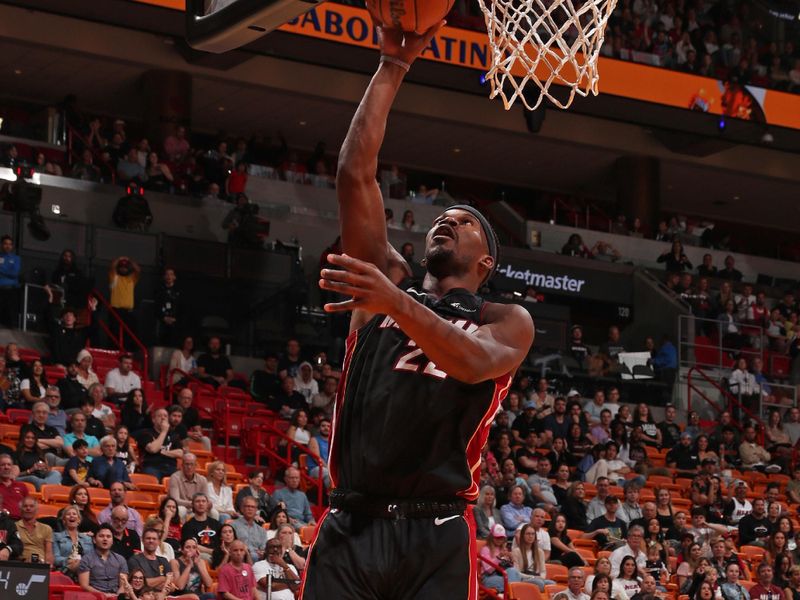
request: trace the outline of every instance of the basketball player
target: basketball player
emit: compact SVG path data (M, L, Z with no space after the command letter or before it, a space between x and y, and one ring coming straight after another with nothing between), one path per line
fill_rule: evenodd
M328 256L333 267L321 271L320 288L350 297L345 301L326 305L327 312L353 311L342 377L337 396L329 463L332 482L331 509L321 522L309 559L302 595L303 599L470 600L477 598L475 529L468 503L477 500L481 452L493 418L533 340L533 320L521 306L487 303L475 294L496 268L498 243L492 227L478 211L468 206L451 207L438 217L426 237L425 262L427 273L420 287L406 281L410 268L388 243L383 201L376 181L377 157L383 140L388 114L406 71L442 24L421 36L388 30L381 31L382 59L351 124L340 155L337 186L343 254Z

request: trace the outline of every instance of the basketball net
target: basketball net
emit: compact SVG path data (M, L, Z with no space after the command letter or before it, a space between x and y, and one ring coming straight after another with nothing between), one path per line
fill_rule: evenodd
M608 20L616 5L616 0L478 0L486 21L491 57L490 68L486 75L492 89L490 98L501 97L507 111L519 98L528 110L535 110L545 97L563 110L570 106L576 93L584 97L591 93L597 96L599 79L597 61ZM567 99L560 99L551 94L551 85L566 86L568 94ZM531 81L540 90L535 101L530 91L526 97L525 89Z

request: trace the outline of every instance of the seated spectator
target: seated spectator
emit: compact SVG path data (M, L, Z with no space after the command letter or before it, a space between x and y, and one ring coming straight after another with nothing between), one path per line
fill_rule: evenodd
M189 153L190 145L186 135L186 127L178 125L174 133L165 138L163 146L165 155L170 162L178 162Z
M527 524L520 529L512 547L512 555L514 567L519 571L522 581L535 584L543 593L545 585L550 585L555 583L546 577L546 562L543 551L538 546L536 533L531 525Z
M275 491L273 498L276 503L283 503L290 517L292 526L299 530L301 526L310 525L315 525L316 522L311 512L310 505L308 498L303 492L299 490L300 479L301 479L299 470L293 467L286 469L284 477L285 487Z
M257 512L257 504L255 498L244 498L241 505L242 511L242 515L238 518L230 522L236 534L237 539L245 543L254 563L262 558L263 550L267 540L267 532L255 520Z
M627 523L616 515L620 505L619 500L615 495L609 495L604 499L605 509L604 514L592 520L588 525L587 530L591 532L596 532L594 539L604 548L614 548L625 539L627 531Z
M105 379L105 390L106 394L109 399L118 403L123 402L127 397L130 392L136 389L141 389L142 385L140 377L133 370L133 359L131 355L125 354L120 354L118 361L118 366L108 372Z
M592 467L586 473L586 482L594 483L602 477L607 477L611 482L616 483L623 484L627 473L631 472L631 468L622 460L618 457L619 447L615 441L610 441L605 444L605 450L606 456L596 461Z
M570 235L566 244L562 248L561 255L574 256L585 258L592 258L592 252L584 243L580 235L576 233Z
M109 435L102 438L100 442L101 455L92 461L87 479L90 486L97 487L102 487L109 489L112 484L118 482L122 483L126 489L135 489L134 485L131 481L124 461L116 456L117 448L117 443L115 438Z
M77 380L87 391L93 384L99 383L99 379L92 367L93 362L93 358L91 354L88 350L84 349L77 354L78 369Z
M740 569L738 564L727 564L725 571L725 578L720 582L719 587L720 591L725 599L732 600L750 600L750 596L747 590L739 583Z
M129 473L132 473L139 463L138 456L133 444L130 443L130 437L128 428L124 425L120 425L115 432L114 437L117 444L116 457L123 461Z
M616 579L630 599L640 592L641 587L638 575L638 570L636 561L633 556L628 555L622 558L619 569L619 573Z
M597 389L594 393L593 399L585 404L584 410L589 426L594 426L599 424L601 420L601 413L604 407L605 401L605 392L601 389Z
M198 491L193 497L191 506L192 510L192 517L185 522L181 529L181 540L194 539L198 546L198 550L204 558L210 559L215 549L219 547L220 539L221 523L216 519L209 516L210 503L207 494Z
M500 510L503 525L506 529L507 534L510 538L520 526L525 523L530 522L533 510L529 506L524 506L525 496L525 489L520 485L514 485L509 491L508 503L502 506Z
M201 493L206 494L208 490L208 482L206 477L197 473L197 457L191 453L185 453L182 461L181 468L171 475L169 479L168 491L169 495L178 504L180 517L185 518L189 510L192 506L193 500L196 494Z
M218 576L219 581L217 590L222 600L260 600L257 594L256 583L252 568L244 559L248 551L247 546L240 540L235 540L230 544L229 555L229 562L220 568Z
M643 529L637 525L632 525L627 532L627 540L625 544L613 551L610 557L612 577L619 577L620 572L620 568L623 558L629 556L633 557L638 567L643 570L645 568L646 556L642 549Z
M568 576L567 589L556 594L552 600L589 600L589 596L582 591L585 584L585 576L583 570L578 567L574 567L569 570ZM597 598L597 594L595 592L592 597Z
M204 382L217 387L221 385L230 385L234 377L234 373L230 361L227 356L222 353L220 337L213 336L209 339L207 352L201 355L197 361L197 372L198 378Z
M179 514L179 509L175 500L169 496L165 496L161 502L159 507L158 516L165 524L165 539L175 548L179 548L180 542L182 538L182 521Z
M118 506L111 510L111 519L110 524L101 525L100 527L110 527L112 534L112 550L123 557L126 561L141 549L141 539L137 532L133 529L126 528L129 521L128 510L126 506Z
M750 597L754 599L769 598L782 598L783 594L783 590L778 586L773 583L774 571L772 566L766 562L761 562L757 568L757 583L749 591Z
M165 164L160 162L156 152L150 152L147 156L147 161L145 171L147 178L144 187L149 190L166 193L170 192L175 179L169 167Z
M38 502L35 498L28 496L22 500L20 508L22 518L16 523L18 536L22 543L23 548L19 558L27 563L43 563L52 566L54 565L53 545L53 532L51 527L37 521L38 507Z
M497 523L502 524L502 516L500 512L497 508L495 489L491 485L486 485L481 488L477 503L473 508L473 513L476 524L476 535L477 539L486 539L489 535L491 528Z
M578 363L582 369L585 368L586 361L591 354L587 346L582 340L583 334L583 330L582 326L575 324L570 328L571 338L568 344L568 352Z
M293 565L299 572L303 572L305 568L308 551L303 548L301 544L297 544L297 534L292 525L287 523L277 527L276 534L273 539L279 540L284 553L283 557L286 562Z
M308 447L309 451L321 459L320 463L312 456L308 456L307 463L308 472L310 477L315 478L321 477L326 490L329 490L331 486L330 474L328 469L329 447L331 432L331 420L327 417L323 417L319 422L319 433L315 435L310 439Z
M233 504L232 488L227 483L227 469L225 463L221 461L215 461L207 465L207 492L211 508L209 513L223 523L230 519L234 519L239 516Z
M695 476L700 465L696 448L693 444L691 434L683 432L680 437L680 444L669 451L666 458L667 466L672 469L676 469L686 475Z
M52 470L49 465L43 449L38 446L36 434L29 428L20 435L15 456L19 469L18 481L32 483L38 492L44 484L60 484L62 475L57 471Z
M684 252L682 243L677 239L672 242L670 250L662 254L657 258L657 262L661 263L665 263L666 271L671 273L687 271L691 271L693 268L692 264Z
M592 258L599 260L610 262L617 262L622 258L622 254L609 242L598 240L590 251Z
M742 468L745 469L766 471L767 473L780 472L781 467L775 464L770 464L772 460L771 454L762 446L756 442L756 433L755 428L749 424L744 429L744 439L739 447L739 451L742 462Z
M122 184L125 185L131 182L143 183L147 181L147 176L145 168L139 161L137 148L131 147L125 156L118 161L117 166L117 181Z
M81 521L81 513L76 507L68 506L61 513L62 530L53 533L53 544L54 568L76 581L81 560L84 556L94 551L92 537L84 533L79 532L79 525Z
M641 486L637 481L629 480L623 485L624 499L620 505L616 516L624 521L629 526L631 522L643 517L642 509L639 504L639 499Z
M733 527L738 526L740 520L746 515L750 514L753 509L751 502L747 498L748 486L746 482L742 480L737 480L732 483L733 491L733 497L725 504L724 512L728 524Z
M549 480L549 476L551 471L551 460L546 456L541 456L538 461L536 473L530 476L527 481L532 499L539 506L548 510L553 508L559 504L553 492L552 485Z
M120 411L121 423L128 429L129 433L135 434L142 430L152 428L152 423L144 393L139 387L132 390L128 393Z
M128 569L125 558L112 551L114 536L110 526L102 524L94 536L94 552L83 555L78 571L78 580L80 585L85 591L105 596L122 594L124 590L124 580L120 575L127 575Z
M106 432L112 432L116 424L116 417L111 407L104 403L106 399L104 387L99 383L90 385L88 392L88 396L93 400L92 415L103 423Z
M483 586L502 592L504 588L504 578L491 563L496 564L505 570L507 581L512 582L522 581L521 575L514 565L512 553L506 547L506 531L501 524L495 524L491 530L491 535L487 538L486 543L479 553L482 557L492 562L490 563L480 561L481 582Z
M313 369L310 362L306 361L300 364L298 376L295 379L295 390L304 396L308 405L310 405L313 397L315 395L319 392L317 381L313 378Z
M49 412L46 425L54 427L63 438L66 434L67 420L67 415L65 411L60 408L61 393L58 387L53 385L48 385L45 395L45 400L49 406Z
M142 553L137 553L128 559L128 567L131 572L139 570L144 573L146 586L160 593L170 594L170 597L186 597L186 594L175 593L178 589L175 584L175 575L168 559L156 554L160 544L160 535L156 529L149 528L144 530L142 537ZM188 595L193 599L197 596Z
M756 545L761 547L765 547L771 531L771 525L767 517L764 498L759 497L752 500L752 511L748 514L742 516L737 525L739 533L738 541L739 545Z
M20 386L20 391L24 400L28 406L36 402L44 400L48 384L42 361L37 359L31 363L29 376L21 381Z
M46 457L49 464L57 464L59 460L58 454L63 447L63 439L55 428L46 424L49 413L49 407L47 403L43 401L37 401L32 408L32 413L31 422L20 427L20 440L24 439L25 435L28 431L32 431L36 438L36 446L37 450L42 451Z
M297 569L291 564L283 559L283 549L279 540L271 540L267 542L265 553L265 559L253 565L253 570L258 589L259 600L266 600L266 592L271 581L270 589L272 600L293 600L299 587L299 577Z
M28 495L28 487L15 479L19 471L15 465L12 456L6 452L0 455L0 512L5 511L14 519L21 519L20 504L21 500Z
M81 412L75 412L71 415L70 422L70 433L64 435L64 454L69 457L75 456L72 446L76 440L81 440L86 442L88 450L87 457L87 462L91 462L93 458L101 455L99 439L94 436L86 433L87 423L86 416Z
M78 484L88 484L87 480L90 467L90 464L87 459L89 451L88 444L84 439L77 439L72 443L71 448L73 455L64 466L61 478L61 484L67 486L72 486Z
M680 427L675 423L676 411L674 405L668 404L665 408L665 417L663 421L657 425L661 433L662 444L664 448L673 448L680 442Z
M697 271L699 276L703 277L710 278L716 277L717 272L717 268L713 264L713 256L707 253L703 255L702 264L697 267Z
M60 404L63 409L71 413L80 410L81 402L87 395L87 390L78 380L79 370L78 361L74 358L66 364L66 374L64 378L58 380L57 385L60 395Z
M79 180L96 182L100 180L100 171L94 163L94 158L91 150L85 149L81 154L81 159L74 164L71 171L71 177Z
M237 538L236 531L230 522L220 527L219 542L212 555L211 564L213 569L218 569L229 562L230 556L230 546ZM253 562L249 552L245 552L245 562Z
M160 408L152 413L153 428L141 431L137 437L137 444L143 457L141 472L155 476L160 480L173 474L177 469L177 459L183 457L183 450L180 442L170 431L167 410Z
M126 502L127 496L127 491L122 482L114 482L109 487L110 502L108 506L103 509L98 516L98 521L101 523L111 524L112 520L112 513L114 508L121 506L127 509L128 520L125 524L126 528L134 531L141 536L144 528L142 517L136 509L128 506Z
M583 566L585 563L578 553L569 536L567 530L567 521L563 514L557 514L551 521L549 531L551 551L549 560L557 561L567 566ZM587 540L595 536L590 535L584 535Z
M717 278L738 282L742 281L743 275L740 271L735 268L735 260L730 254L724 259L725 268L718 271L716 275Z
M273 403L281 388L281 378L278 372L278 358L277 354L271 352L266 355L263 369L254 371L250 380L250 392L254 399L269 405Z
M176 589L200 598L208 598L213 585L213 581L209 572L206 560L202 559L198 549L198 543L193 539L185 539L181 545L181 551L177 558L172 559L170 563L172 571L175 575L174 582Z

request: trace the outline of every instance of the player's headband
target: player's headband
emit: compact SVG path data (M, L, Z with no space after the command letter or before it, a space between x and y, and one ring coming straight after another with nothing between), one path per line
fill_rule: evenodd
M468 212L476 218L480 223L484 231L488 246L489 253L493 259L493 266L491 270L488 274L484 282L488 281L492 277L498 266L499 260L499 245L497 235L487 219L482 213L472 206L464 204L457 204L447 208L445 212L454 209L462 210Z

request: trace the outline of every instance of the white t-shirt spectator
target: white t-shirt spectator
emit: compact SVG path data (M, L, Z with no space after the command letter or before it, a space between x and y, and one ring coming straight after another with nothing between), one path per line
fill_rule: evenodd
M105 388L113 388L117 394L126 394L132 390L141 388L142 386L140 377L132 371L123 377L118 368L114 368L107 373L105 381Z
M273 564L266 560L256 562L253 566L253 571L254 577L257 583L262 579L271 574L273 578L289 579L291 578L300 579L294 565L288 564L289 573L285 573L283 568L276 564ZM271 596L272 600L296 600L292 591L287 589L276 591L273 590ZM266 593L259 588L257 588L258 597L262 600L266 600Z
M96 407L92 410L92 415L102 421L108 416L113 414L113 410L108 406L104 404L101 404L100 408Z
M31 380L26 378L21 381L20 386L20 390L31 390ZM33 383L38 388L39 392L38 397L44 400L46 392L46 387L38 386L34 379Z

